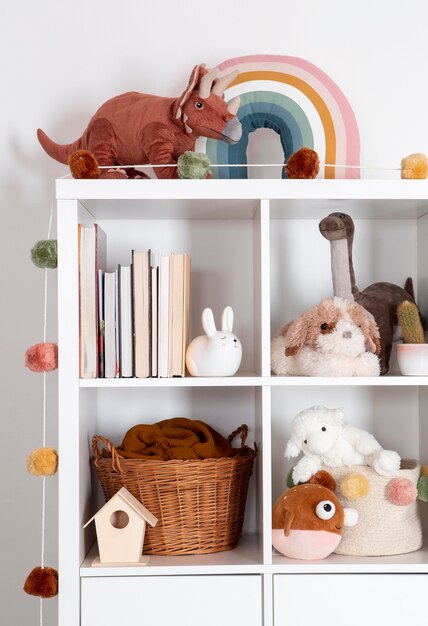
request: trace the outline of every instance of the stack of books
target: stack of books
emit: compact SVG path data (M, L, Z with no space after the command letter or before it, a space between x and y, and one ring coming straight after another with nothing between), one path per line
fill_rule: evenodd
M106 236L98 225L87 227L79 225L80 378L153 377L185 376L185 355L188 342L190 288L190 256L186 253L161 254L157 267L151 249L141 252L133 250L130 266L119 265L117 269L111 272L106 271Z

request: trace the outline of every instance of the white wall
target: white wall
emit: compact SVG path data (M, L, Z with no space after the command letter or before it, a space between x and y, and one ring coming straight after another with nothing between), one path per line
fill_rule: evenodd
M426 74L426 28L428 8L424 0L410 0L404 4L395 0L361 0L357 3L329 0L242 2L219 0L211 4L197 0L149 2L132 0L122 3L105 0L76 0L72 3L59 0L40 0L36 2L10 2L0 24L0 53L2 61L0 206L1 302L0 326L2 339L0 436L1 440L2 546L1 623L34 624L38 619L38 600L21 592L26 575L40 560L40 518L41 482L26 474L25 459L29 451L41 444L42 378L22 367L25 347L42 340L43 271L33 268L28 253L34 242L46 236L54 178L65 173L66 168L48 159L38 145L34 131L39 125L58 141L66 143L79 136L92 113L105 99L130 89L174 96L186 85L190 69L200 61L212 66L230 57L253 53L289 54L306 58L328 73L344 91L357 115L362 141L362 164L398 167L402 156L414 151L428 152L428 130ZM56 566L56 477L48 480L47 563ZM56 374L49 375L48 443L56 444ZM50 272L49 339L56 339L55 272ZM56 600L45 601L45 626L55 625Z

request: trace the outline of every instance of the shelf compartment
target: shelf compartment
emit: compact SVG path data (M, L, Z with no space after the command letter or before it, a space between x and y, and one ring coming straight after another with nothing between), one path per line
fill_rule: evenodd
M260 544L261 539L256 533L244 533L236 548L227 551L204 555L168 556L162 556L150 555L150 561L146 567L90 567L93 560L99 553L95 542L82 564L80 570L81 577L115 576L189 575L204 574L260 573L262 562L262 552Z
M304 574L363 573L428 573L428 542L425 538L423 547L419 550L414 552L398 555L374 557L361 557L332 554L325 559L318 561L307 561L290 559L275 552L272 558L272 572L279 574L295 573Z

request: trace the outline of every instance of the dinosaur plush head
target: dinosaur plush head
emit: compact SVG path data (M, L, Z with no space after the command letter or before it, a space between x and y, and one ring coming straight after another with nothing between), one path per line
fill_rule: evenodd
M347 239L353 242L354 230L354 224L352 218L347 214L339 212L335 212L330 214L319 223L319 230L324 237L330 241L336 241L342 239Z
M195 137L202 136L225 141L232 144L238 142L242 135L242 127L236 115L239 105L239 97L234 98L228 105L224 99L224 92L226 88L236 77L237 71L220 78L217 70L207 70L203 65L199 65L194 68L190 77L188 86L181 96L174 103L173 109L174 121L178 124L183 124L186 132Z

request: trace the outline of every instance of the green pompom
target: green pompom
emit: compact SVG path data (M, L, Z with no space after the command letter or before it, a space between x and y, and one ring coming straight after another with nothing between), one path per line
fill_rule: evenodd
M191 151L187 151L180 155L177 162L179 179L205 179L209 173L210 167L210 161L207 155L202 153L196 153Z
M57 240L41 240L36 243L31 250L31 259L35 266L39 268L49 268L53 269L57 267Z
M294 470L290 470L287 476L286 483L288 488L290 489L296 486L296 485L293 480L292 475L292 471Z
M418 497L419 500L426 502L428 502L428 475L424 475L419 478L417 485Z

